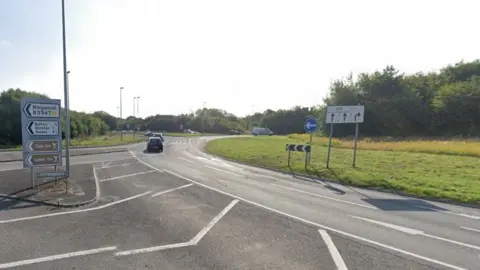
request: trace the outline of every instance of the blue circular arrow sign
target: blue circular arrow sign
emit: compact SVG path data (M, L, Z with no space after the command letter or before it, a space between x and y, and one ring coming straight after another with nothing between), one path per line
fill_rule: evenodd
M305 121L304 128L307 133L311 133L315 131L317 128L317 123L316 119L312 118L310 118Z

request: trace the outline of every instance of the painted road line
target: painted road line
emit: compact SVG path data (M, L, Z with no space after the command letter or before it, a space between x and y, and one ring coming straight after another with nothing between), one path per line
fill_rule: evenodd
M170 174L180 178L191 182L203 187L211 190L242 201L266 210L291 218L295 220L321 228L326 230L335 232L342 235L374 245L409 256L442 266L457 270L467 270L467 269L444 262L431 258L427 257L395 247L372 240L353 234L317 223L282 211L235 195L207 185L176 173L165 169L162 170ZM137 159L142 163L151 168L161 171L161 170L147 163L140 159Z
M198 159L205 160L209 160L207 158L199 156L194 156Z
M430 210L431 211L438 212L446 214L458 216L462 217L476 220L480 220L480 216L473 215L469 214L452 212L452 211L429 207L416 205L412 205L412 207L413 207Z
M156 193L151 196L151 197L155 197L161 195L174 191L184 188L194 185L193 183L185 185L175 188L174 188L167 190Z
M143 172L142 172L131 174L119 176L105 179L100 180L100 182L102 182L116 180L130 177L140 175L149 173L156 172L156 170L151 170Z
M191 239L192 243L196 245L220 219L228 213L239 201L238 199L235 199L215 217L211 220L209 224L202 229L194 238Z
M320 229L318 230L327 247L338 270L348 270L348 269L344 261L336 247L328 233L324 230Z
M480 250L480 247L470 244L458 241L445 238L425 233L425 232L401 226L387 223L370 219L360 217L351 215L349 215L349 216L362 220L383 226L412 235L420 235L434 239L454 244L461 246L466 247L477 250Z
M146 192L129 197L116 201L103 205L96 207L85 209L84 209L62 212L47 214L42 215L30 216L18 218L6 220L0 220L0 224L4 224L9 223L21 221L38 219L43 218L63 215L79 213L93 211L102 209L121 203L141 197L149 194L153 192L152 191L148 191Z
M178 248L190 246L192 245L190 241L188 242L180 243L164 245L138 249L124 251L115 253L115 256L124 256L137 254L164 250Z
M289 190L295 191L297 192L306 194L322 198L340 202L352 205L354 205L362 207L371 209L378 210L378 208L369 205L356 203L339 199L331 197L318 194L305 191L293 188L288 187L281 185L273 183L271 183L269 184L275 186Z
M178 157L178 159L181 159L188 162L195 164L196 163L192 161L182 157Z
M105 164L101 167L99 168L104 168L111 164L113 162L107 162L109 163Z
M34 264L51 261L69 258L88 255L99 253L103 252L110 251L117 249L117 247L115 246L109 246L111 247L106 247L86 250L74 252L55 255L37 258L7 263L0 264L0 269L4 269L9 268L22 266Z
M134 164L138 164L138 162L130 163L126 163L114 165L110 165L110 166L108 165L112 163L113 162L109 162L107 165L97 168L98 169L105 169L118 167L122 167L129 166Z
M462 229L471 231L480 233L480 229L475 229L467 227L460 226L461 229L462 227Z
M240 177L241 177L243 176L229 171L228 171L213 167L212 166L204 165L204 166L214 170L219 171L233 175Z

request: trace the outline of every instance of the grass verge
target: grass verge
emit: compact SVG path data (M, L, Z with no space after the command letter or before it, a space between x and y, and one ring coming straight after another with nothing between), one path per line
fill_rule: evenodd
M113 146L117 146L146 141L146 137L142 134L137 134L134 138L133 134L124 134L122 140L120 134L102 136L92 137L88 137L81 139L71 139L70 144L72 149L73 148L100 147ZM22 145L16 147L5 149L0 149L6 151L18 151L22 150ZM65 141L62 142L65 148Z
M306 172L304 165L304 153L292 152L292 170L301 173L310 173L320 177L350 185L388 190L400 191L420 197L451 200L470 203L480 203L480 159L475 157L404 152L369 150L358 150L357 155L357 168L352 168L352 150L343 148L332 149L330 164L330 169L325 168L327 147L317 145L313 147L311 165ZM247 163L269 167L289 172L287 161L287 153L284 149L286 143L305 143L301 140L279 136L271 137L237 138L229 138L210 141L206 146L206 151L212 154Z
M465 156L480 157L480 141L470 140L451 140L447 141L441 140L414 140L392 141L387 138L383 138L378 140L368 138L360 139L357 145L358 149L388 151L401 151L419 153L427 153ZM336 148L353 148L353 139L348 140L342 139L332 139L332 146ZM324 147L328 146L328 137L313 136L312 143L315 145L324 146ZM309 141L310 134L292 134L287 137L306 143Z

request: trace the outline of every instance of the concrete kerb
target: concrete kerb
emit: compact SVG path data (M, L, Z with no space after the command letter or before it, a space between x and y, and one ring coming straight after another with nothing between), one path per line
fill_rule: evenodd
M297 178L297 179L310 182L317 183L322 182L332 184L342 185L346 187L354 187L374 191L382 192L400 196L408 198L411 198L447 204L472 208L476 209L480 209L480 203L464 203L450 200L433 198L427 198L404 192L396 190L384 189L372 187L367 187L351 184L345 184L334 180L312 176L307 174L296 172L293 175L292 173L269 167L260 165L252 164L216 155L205 150L205 144L202 148L202 151L206 154L219 159L239 164L280 173L284 175L293 176L300 176L303 178Z
M0 198L3 198L13 200L26 202L44 205L46 206L50 206L58 208L74 208L83 206L91 204L95 202L99 199L100 195L100 189L98 180L96 175L95 166L92 164L92 168L94 176L96 191L96 196L92 199L76 203L61 203L57 201L56 203L32 199L25 198L3 194L0 195ZM51 180L43 183L39 186L44 186L55 182L55 180ZM34 188L30 187L16 192L18 193L34 189Z

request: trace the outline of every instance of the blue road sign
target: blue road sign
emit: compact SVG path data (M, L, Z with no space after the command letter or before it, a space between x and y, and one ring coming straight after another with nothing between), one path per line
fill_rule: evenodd
M307 133L311 133L315 131L317 128L317 123L316 119L312 118L308 118L310 119L307 119L304 125L304 128Z

